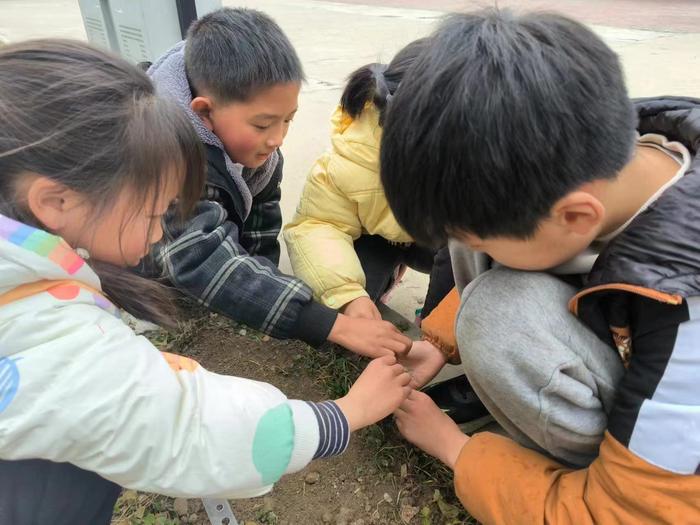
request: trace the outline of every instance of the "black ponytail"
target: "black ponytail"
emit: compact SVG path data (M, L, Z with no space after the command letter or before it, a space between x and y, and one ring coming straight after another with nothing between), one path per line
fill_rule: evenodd
M379 112L379 124L383 125L384 115L391 99L398 87L405 73L420 54L427 46L428 38L422 38L412 42L399 51L392 61L388 64L374 63L363 66L353 72L349 77L340 102L342 110L354 119L360 116L367 102L372 102Z
M367 102L371 101L381 112L386 106L389 93L384 74L388 66L386 64L372 63L361 67L351 74L341 98L341 106L344 112L353 118L357 118L362 112Z

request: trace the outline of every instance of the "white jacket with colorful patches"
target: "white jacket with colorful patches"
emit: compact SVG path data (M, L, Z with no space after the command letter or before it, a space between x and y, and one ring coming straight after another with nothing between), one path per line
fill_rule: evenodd
M39 459L70 463L129 488L183 497L248 497L266 492L281 475L304 468L313 458L342 453L348 442L347 422L333 402L313 403L287 399L282 392L269 384L211 373L189 358L159 352L146 338L136 335L121 319L118 310L101 295L99 279L86 263L59 238L0 216L0 460Z

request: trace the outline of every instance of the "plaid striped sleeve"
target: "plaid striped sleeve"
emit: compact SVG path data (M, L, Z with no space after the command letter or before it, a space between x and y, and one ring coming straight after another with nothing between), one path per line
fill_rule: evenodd
M194 298L206 307L274 337L282 339L299 338L313 346L318 346L326 340L338 315L336 311L313 301L311 289L300 280L284 274L268 259L250 255L239 243L239 232L237 224L227 219L227 211L218 203L209 201L199 201L194 214L186 223L180 223L174 215L169 213L165 222L166 239L157 249L156 260L166 278L182 292Z
M315 459L333 456L341 454L346 450L349 443L350 433L348 422L345 416L335 402L331 401L326 401L319 403L306 402L312 409L317 419L319 430L319 444L316 452L312 458Z

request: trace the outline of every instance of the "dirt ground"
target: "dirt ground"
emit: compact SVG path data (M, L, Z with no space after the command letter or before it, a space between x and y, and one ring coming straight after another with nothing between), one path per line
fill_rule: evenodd
M240 525L276 525L317 524L350 525L413 524L420 525L473 523L454 498L450 473L443 467L402 440L391 421L387 420L355 434L347 451L342 456L314 462L301 472L284 477L265 497L230 502ZM199 311L175 336L159 334L151 338L162 349L191 356L208 369L217 373L241 376L274 384L292 398L315 401L335 398L342 395L363 366L362 360L339 349L330 347L319 353L300 342L275 340L234 324L221 316ZM114 525L172 525L186 523L209 524L200 500L172 499L126 491L115 508Z

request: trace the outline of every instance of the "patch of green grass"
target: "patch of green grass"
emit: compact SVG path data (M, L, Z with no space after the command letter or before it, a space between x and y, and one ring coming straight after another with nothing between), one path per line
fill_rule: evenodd
M257 519L261 524L266 525L277 525L279 521L278 516L271 510L261 510L256 514Z
M211 321L211 315L193 305L190 305L183 309L182 318L184 320L178 323L178 329L173 331L161 330L145 334L148 338L159 350L164 351L177 352L192 346L204 326Z
M442 523L446 525L478 523L462 508L454 492L452 471L439 461L406 442L399 433L392 419L388 418L380 423L367 427L358 433L358 437L375 452L375 466L385 475L397 479L397 473L405 473L410 483L423 488L429 487L435 491L432 500L420 502L422 524ZM367 361L334 345L327 345L331 347L321 351L309 348L295 358L295 366L303 369L323 386L332 400L344 396L366 365Z
M181 521L172 508L173 499L162 496L151 494L144 494L129 490L125 490L115 504L114 512L112 520L112 525L180 525Z
M308 347L294 358L294 368L300 373L303 369L316 380L327 392L331 399L336 399L345 395L366 365L366 361L359 357L328 343L323 350L318 350Z
M375 464L380 471L394 478L399 472L399 478L406 477L403 483L408 486L419 487L424 490L429 489L434 490L432 500L417 502L421 507L421 515L424 523L439 523L447 525L460 524L476 524L475 520L464 510L454 492L453 479L453 472L441 462L405 441L390 418L369 427L359 433L360 439L375 451Z

